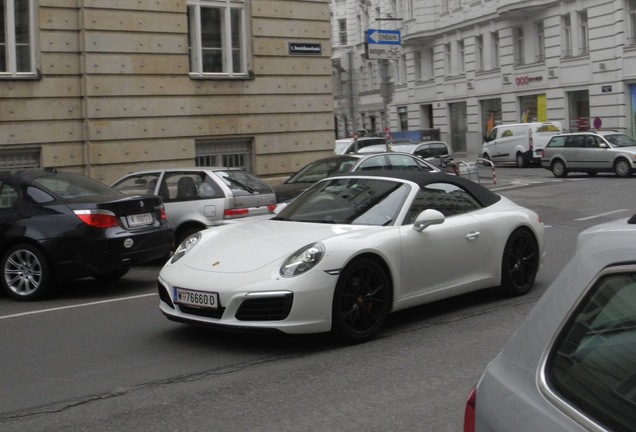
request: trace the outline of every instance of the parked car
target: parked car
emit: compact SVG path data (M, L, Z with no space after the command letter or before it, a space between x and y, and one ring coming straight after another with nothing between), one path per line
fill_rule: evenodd
M335 153L338 155L346 154L350 153L354 153L358 150L367 146L372 145L380 144L386 146L388 142L384 137L361 137L356 140L353 138L348 138L340 139L336 140L335 147Z
M433 163L443 156L452 156L452 152L449 146L445 142L439 141L428 141L417 143L412 142L406 143L396 143L392 142L389 147L391 151L413 154L425 160ZM364 147L357 151L362 154L386 152L386 145L376 145L378 144Z
M554 176L559 178L566 177L569 172L584 172L590 175L595 175L600 172L613 172L620 177L630 177L636 167L636 141L625 134L614 131L590 131L575 133L563 134L552 137L543 151L540 165L552 171Z
M78 174L53 170L0 171L0 245L2 277L1 283L4 290L11 298L19 300L36 300L51 292L59 282L91 276L100 279L114 279L124 276L132 265L169 257L174 229L167 220L161 199L151 195L127 196L93 179Z
M497 432L510 431L523 432L636 431L636 260L636 217L591 227L579 235L575 255L543 295L497 357L487 367L476 388L471 390L466 409L465 432Z
M535 212L522 207L478 184L456 176L413 171L371 171L345 174L321 180L278 212L276 216L201 231L185 240L159 274L160 310L168 319L185 323L204 324L232 330L263 330L299 333L331 332L343 341L358 342L369 339L379 331L390 312L475 290L496 286L509 296L523 295L531 289L544 256L544 226Z
M129 174L113 183L113 188L128 193L148 193L158 195L163 199L168 218L175 228L175 246L194 232L232 220L246 217L273 213L276 203L275 195L271 187L256 176L238 168L206 167L195 167L142 171Z
M551 137L562 132L562 128L560 122L534 122L532 123L506 124L495 126L485 138L482 148L482 157L495 163L502 162L515 162L518 167L523 167L531 163L540 163L542 149L544 148Z
M364 155L356 153L336 156L320 159L309 164L302 168L283 183L273 186L278 203L289 201L316 182L332 175L341 173L368 170L406 170L430 172L441 172L437 167L412 155L404 153L386 153Z

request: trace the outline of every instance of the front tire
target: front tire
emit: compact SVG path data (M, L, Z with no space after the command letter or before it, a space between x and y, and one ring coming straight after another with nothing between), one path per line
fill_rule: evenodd
M502 290L506 295L513 296L519 296L527 293L533 285L539 268L539 249L534 235L528 229L518 229L512 233L507 242L503 252L502 267L501 286Z
M350 343L364 342L374 336L384 323L390 311L392 294L389 279L383 267L374 260L369 258L359 258L347 265L339 277L334 294L332 308L332 332L338 339Z
M568 175L568 171L566 166L565 166L564 162L559 159L553 161L551 167L551 172L552 170L554 176L558 178L564 178Z
M518 168L522 168L525 167L526 164L522 153L517 153L516 158L516 165Z
M7 250L2 259L1 266L3 274L1 282L4 289L11 298L23 301L33 301L41 298L49 292L53 284L53 276L48 263L44 255L34 246L27 244L19 244L13 246Z
M615 172L618 177L624 178L631 177L632 175L632 167L628 160L621 158L615 162L614 167Z

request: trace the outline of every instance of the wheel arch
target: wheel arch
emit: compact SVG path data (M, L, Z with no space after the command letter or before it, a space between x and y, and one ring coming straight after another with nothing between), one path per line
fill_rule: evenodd
M191 230L195 230L199 231L207 228L207 226L199 221L190 220L182 223L177 227L176 227L174 236L175 240L175 246L178 246L179 240L185 232L187 232Z
M389 281L390 286L391 300L391 310L393 310L393 303L395 296L395 284L394 275L387 261L379 254L367 251L354 256L347 262L343 269L356 260L365 258L370 259L376 262L385 272Z

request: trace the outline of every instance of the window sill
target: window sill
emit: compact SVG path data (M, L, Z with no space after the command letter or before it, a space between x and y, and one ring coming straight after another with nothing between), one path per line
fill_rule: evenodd
M250 71L246 74L238 74L234 75L220 74L209 74L189 73L189 78L193 80L229 80L233 81L250 80L254 80L254 73Z

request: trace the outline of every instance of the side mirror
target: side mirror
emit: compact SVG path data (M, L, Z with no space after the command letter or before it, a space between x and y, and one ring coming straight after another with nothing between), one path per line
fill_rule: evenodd
M421 232L429 226L432 225L441 224L445 221L445 217L439 210L428 209L421 212L417 217L414 223L413 228L416 232Z

